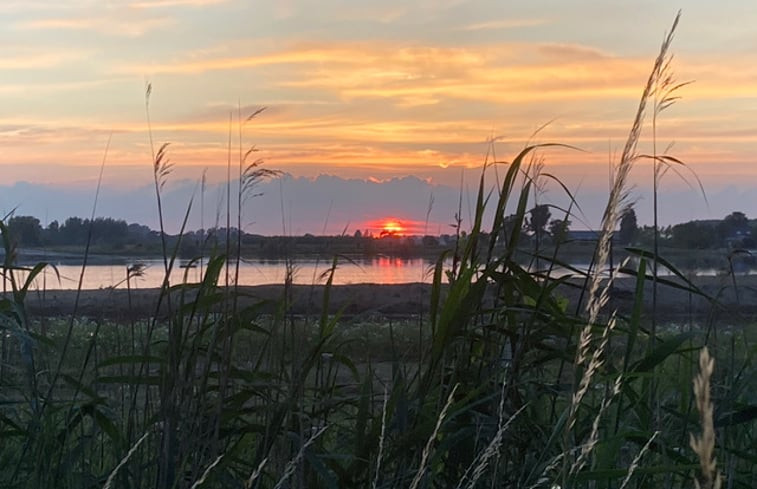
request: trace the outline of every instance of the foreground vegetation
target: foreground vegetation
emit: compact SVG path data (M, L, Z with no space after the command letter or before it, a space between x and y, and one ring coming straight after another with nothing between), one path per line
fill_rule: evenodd
M754 351L747 329L715 330L709 323L682 331L642 320L640 308L647 272L667 264L658 254L633 248L628 252L638 257L636 309L626 318L605 309L609 291L598 280L608 261L612 234L624 208L627 174L638 157L637 144L647 105L669 99L669 35L656 61L616 171L590 273L585 275L585 299L578 309L569 308L553 290L562 281L545 272L531 272L513 257L539 173L530 156L545 146L528 146L511 161L499 188L488 194L482 174L473 223L465 239L438 258L428 316L411 323L386 327L379 344L371 344L363 330L351 335L339 316L297 317L290 314L286 287L275 315L261 315L259 306L241 307L233 278L240 242L227 238L222 253L209 260L201 284L163 284L158 307L167 302L169 315L131 324L81 323L75 316L51 323L31 319L24 308L31 281L45 264L26 270L14 263L13 239L7 239L3 272L10 291L0 302L3 335L0 380L0 487L68 488L329 487L412 488L430 487L605 488L650 487L755 487ZM240 206L245 190L270 174L245 158L239 160ZM153 156L159 213L161 184L168 172L163 145ZM167 278L182 243L171 246L162 238ZM494 206L486 244L481 246L486 206ZM325 278L324 303L338 263L336 258ZM514 207L515 226L506 226L505 208ZM676 286L701 293L681 275ZM703 345L709 344L718 362L716 368ZM447 256L452 256L452 269L443 269Z

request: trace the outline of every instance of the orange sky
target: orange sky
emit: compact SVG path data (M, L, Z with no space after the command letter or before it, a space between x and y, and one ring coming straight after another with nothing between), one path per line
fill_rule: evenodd
M644 1L626 5L580 1L501 2L493 0L349 1L345 0L256 2L224 0L115 0L108 2L3 1L0 35L0 163L6 184L21 180L68 185L94 181L108 136L113 134L105 175L106 184L124 188L149 182L151 175L144 97L146 80L153 84L150 108L155 142L169 142L176 178L198 179L206 166L212 181L223 179L231 115L236 145L238 108L243 117L261 105L269 108L243 128L244 145L256 144L267 165L298 176L335 175L378 180L411 174L438 184L458 185L461 168L476 168L482 163L488 138L499 137L498 154L503 160L515 154L538 128L548 123L536 140L576 145L585 152L551 151L546 156L547 167L573 188L595 188L606 184L607 160L622 145L653 59L678 7L664 2ZM662 146L675 142L674 151L710 185L744 184L755 177L754 158L757 143L757 5L743 0L720 4L700 1L686 3L674 45L676 78L696 81L682 90L682 99L662 116L657 130ZM634 178L642 185L649 173L641 166Z

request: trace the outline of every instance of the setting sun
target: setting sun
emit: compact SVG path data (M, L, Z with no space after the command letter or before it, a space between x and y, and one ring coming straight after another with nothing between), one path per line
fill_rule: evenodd
M404 235L405 229L400 221L394 220L388 220L383 223L382 229L380 234L383 238L383 236L389 236Z
M386 216L365 221L357 228L365 230L366 235L374 236L379 238L388 237L398 237L421 236L427 233L426 229L427 222L415 220L410 217L397 217L397 214L390 214Z

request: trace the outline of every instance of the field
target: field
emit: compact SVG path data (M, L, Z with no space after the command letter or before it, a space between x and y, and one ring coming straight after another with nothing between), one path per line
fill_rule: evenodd
M627 173L641 156L637 147L646 112L656 117L674 100L676 87L669 72L671 31L654 63L614 177L591 270L568 279L549 272L558 259L535 255L536 269L522 264L514 255L539 178L538 152L549 145L530 145L512 158L495 191L487 191L484 165L471 224L464 234L458 226L456 245L439 256L432 285L334 287L331 283L340 259L335 257L319 288L297 287L242 288L233 286L240 243L226 238L226 248L210 258L201 283L165 283L159 290L36 292L29 288L46 264L20 268L8 226L0 222L5 250L3 270L7 292L0 301L0 326L3 330L0 375L0 487L69 488L418 488L479 487L538 488L749 488L757 486L755 337L750 328L755 279L733 274L697 281L676 270L657 250L627 249L638 264L609 279L607 272L612 235L627 203ZM238 208L256 182L276 174L240 157ZM161 189L170 172L163 146L153 155L157 209L162 221ZM175 265L181 242L169 246L162 242L166 278ZM670 156L653 155L655 164L680 164ZM505 209L514 209L513 219L505 220Z
M189 487L206 475L207 487L242 487L265 460L256 480L263 487L276 485L290 470L287 485L357 487L376 483L377 487L408 487L420 468L405 456L412 449L425 465L424 484L445 487L451 476L468 486L477 468L511 487L529 487L559 472L566 453L576 457L565 470L572 471L586 444L573 436L595 436L589 464L572 476L575 486L599 483L618 488L642 449L647 463L637 462L633 484L641 487L663 476L686 487L698 460L688 448L686 432L700 430L690 386L700 344L708 340L725 365L718 368L716 427L732 445L719 459L733 462L731 477L751 479L749 424L753 416L748 400L752 338L747 328L731 325L748 317L748 308L734 312L736 297L722 279L710 278L697 284L700 294L665 285L660 291L661 317L668 317L652 347L646 330L634 327L635 315L650 318L650 301L634 309L634 279L617 279L614 301L623 315L609 327L606 319L594 326L608 353L572 422L581 433L560 440L574 398L576 333L582 326L576 310L580 281L549 295L537 309L526 298L539 299L548 283L531 282L537 297L525 295L511 306L497 302L497 294L481 299L475 315L461 318L468 330L456 333L434 358L440 327L454 327L442 317L431 318L428 306L437 289L419 284L401 286L263 287L236 290L213 286L181 288L161 297L161 291L81 291L75 315L76 291L47 291L45 297L29 295L26 329L9 329L3 344L3 461L27 452L16 474L6 470L3 486L36 487L103 487L112 475L111 486L144 487L157 483L165 425L161 412L170 401L175 434L173 486ZM720 291L724 308L702 301L703 294ZM27 376L31 367L39 373L34 380L46 381L57 368L58 383L35 382ZM738 277L743 295L751 292L754 277ZM258 461L255 457L266 435L271 436L269 451ZM449 301L455 286L440 287L440 301ZM5 304L26 314L25 304L9 297ZM535 474L522 472L525 461L540 465ZM551 443L552 455L538 450L533 443ZM623 384L608 382L625 369ZM28 423L41 410L43 424ZM701 302L695 309L685 297L691 295ZM221 326L229 327L229 341L222 337ZM181 344L171 353L170 338ZM171 354L177 361L170 379ZM601 466L596 454L610 457ZM270 423L279 422L275 435ZM469 443L463 452L456 444Z
M565 440L566 422L585 374L575 368L578 335L583 327L580 278L547 292L556 283L511 275L480 290L475 279L466 284L465 296L452 304L459 282L445 285L282 286L229 289L212 284L225 265L220 258L202 285L176 287L171 291L54 291L22 297L23 290L5 299L6 332L0 377L3 387L3 460L18 471L5 470L3 486L38 487L126 487L152 487L163 470L172 469L170 487L190 487L203 479L207 487L243 487L255 475L252 485L290 487L408 487L422 469L425 487L446 487L452 477L466 487L478 476L511 487L546 487L564 469L574 488L599 484L619 488L637 460L628 487L646 487L662 479L686 488L699 459L688 447L688 432L700 431L691 385L701 344L708 342L721 364L713 378L717 408L713 417L721 437L718 459L732 463L729 477L752 483L750 424L754 414L749 399L753 334L744 326L752 310L736 303L754 304L755 277L711 277L691 283L660 284L658 318L664 318L655 341L650 341L650 282L636 292L637 278L616 278L611 301L621 316L601 319L591 326L604 353L591 381ZM511 287L516 299L507 305L501 284ZM164 447L168 422L176 445ZM475 309L458 316L473 293ZM447 344L439 344L442 328L448 328ZM438 299L435 318L428 306ZM562 460L571 454L575 458L563 467ZM168 448L177 452L162 462ZM268 438L267 452L258 453Z

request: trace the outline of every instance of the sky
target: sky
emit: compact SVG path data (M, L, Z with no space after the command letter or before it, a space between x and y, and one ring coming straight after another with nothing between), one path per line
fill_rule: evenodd
M606 197L610 162L615 161L628 133L643 86L662 40L679 9L683 12L673 45L675 78L688 84L679 91L681 98L657 120L657 144L688 164L682 176L670 171L661 183L661 221L668 224L699 218L721 218L735 209L757 219L757 43L757 3L746 1L648 1L324 0L237 1L233 0L2 0L0 12L0 210L37 215L43 222L91 212L101 161L106 158L97 214L157 225L151 154L165 142L172 167L165 184L167 206L180 215L194 192L195 200L190 227L213 221L219 215L229 153L235 166L241 152L254 145L265 166L285 173L284 179L264 185L266 196L247 201L243 220L248 231L264 234L341 232L369 228L390 217L431 230L447 229L458 211L464 218L491 140L495 139L496 157L505 162L530 142L569 144L582 150L552 149L541 152L545 171L558 177L576 196L582 211L572 219L576 228L597 228ZM639 161L631 176L639 222L651 223L651 164ZM565 208L567 199L558 185L547 185L538 196L538 201ZM208 185L200 207L197 187L205 171ZM651 131L645 130L640 149L651 152ZM247 117L262 106L265 110L249 121ZM180 216L167 225L177 229ZM146 105L146 85L153 87ZM703 183L703 195L693 174Z

